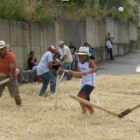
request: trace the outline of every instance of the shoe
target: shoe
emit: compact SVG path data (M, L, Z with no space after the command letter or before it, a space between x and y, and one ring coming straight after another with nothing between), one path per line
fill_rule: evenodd
M90 113L91 114L95 113L94 112L94 111L93 107L89 106L86 106L88 110Z
M20 106L21 105L21 101L20 97L17 98L16 96L15 101L16 105Z

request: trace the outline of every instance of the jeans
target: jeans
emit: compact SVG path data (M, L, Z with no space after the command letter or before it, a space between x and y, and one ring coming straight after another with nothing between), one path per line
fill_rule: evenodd
M40 76L41 80L42 78L42 82L43 84L39 94L39 96L42 96L45 92L47 88L49 83L50 83L50 89L51 93L54 93L55 92L56 84L56 79L55 78L50 71L45 73L41 75Z
M71 68L71 63L67 62L64 62L62 66L63 69L70 70ZM67 80L71 80L72 76L71 76L67 74L66 77L67 75Z
M73 60L71 64L71 70L76 71L77 71L78 58L76 55L72 55Z

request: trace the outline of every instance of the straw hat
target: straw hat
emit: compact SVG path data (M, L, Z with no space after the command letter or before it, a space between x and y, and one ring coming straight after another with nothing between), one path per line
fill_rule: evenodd
M82 55L89 55L89 53L87 47L82 47L82 45L79 49L79 52L75 54Z
M9 45L6 45L5 41L1 40L3 41L0 41L0 49L4 48L5 47L9 47Z
M64 42L63 41L59 41L58 44L59 45L64 44Z

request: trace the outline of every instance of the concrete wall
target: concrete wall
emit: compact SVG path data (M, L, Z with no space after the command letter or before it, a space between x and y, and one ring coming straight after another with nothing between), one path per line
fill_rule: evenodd
M60 18L57 18L55 22L57 23L56 26L57 27L56 32L57 36L56 43L56 47L59 40L61 40L65 41L65 44L69 45L70 41L74 41L77 48L83 44L83 36L84 32L83 29L83 25L82 21L81 23L73 21Z
M27 60L29 56L29 52L32 50L35 51L36 55L36 56L39 60L41 56L46 50L46 47L51 44L54 44L55 40L55 31L54 26L51 26L43 24L32 23L12 21L4 20L0 20L0 30L1 28L0 35L0 40L4 40L6 43L10 44L10 48L9 49L13 51L18 61L17 62L19 68L27 68Z
M125 22L117 22L111 18L106 18L106 20L104 21L98 21L90 17L87 17L86 20L86 38L85 40L89 42L91 42L94 47L100 47L104 46L104 44L103 40L105 40L108 32L110 32L115 38L113 42L116 43L124 43L129 44L131 39L137 41L137 28L134 24Z
M107 51L105 48L105 42L107 35L108 31L109 32L114 36L113 45L113 54L114 56L118 56L123 55L132 51L132 49L137 47L138 34L137 33L137 28L134 24L125 22L118 22L114 20L111 18L107 18L103 21L98 21L90 17L87 17L85 21L86 23L85 29L86 33L86 37L84 41L91 42L92 46L94 47L96 62L103 61L107 59Z
M87 17L84 21L80 22L73 21L60 18L54 19L54 23L51 25L41 24L29 22L24 22L4 20L0 19L0 40L3 40L11 46L10 48L15 54L17 58L18 67L22 69L26 69L27 67L27 61L29 54L31 50L35 51L36 56L39 61L42 55L46 50L47 46L52 45L56 45L56 47L59 40L63 40L67 46L69 43L72 39L74 41L78 51L80 46L83 46L86 41L90 43L91 43L95 50L95 54L96 60L97 62L106 60L107 59L107 55L105 47L105 43L107 32L109 32L114 35L115 39L114 38L113 52L115 56L124 55L122 54L129 53L135 45L136 48L137 36L137 30L136 26L131 23L117 22L110 18L107 18L103 21L98 21L93 18L89 17Z
M85 25L85 36L86 34L84 41L84 42L88 41L87 42L91 43L91 44L94 48L99 47L103 47L105 46L106 34L106 23L103 21L98 21L93 18L89 17L87 17L85 21L86 22Z

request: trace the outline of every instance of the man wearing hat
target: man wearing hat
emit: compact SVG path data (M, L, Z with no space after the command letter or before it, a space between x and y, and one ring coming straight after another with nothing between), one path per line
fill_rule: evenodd
M13 53L8 51L7 49L8 45L6 45L4 41L0 41L0 81L5 80L7 78L11 77L11 81L8 82L4 84L0 85L0 98L2 95L2 93L6 85L8 87L11 97L14 97L15 101L17 105L21 105L21 99L19 93L19 91L17 83L17 77L16 79L17 75L16 68L17 68L16 63L16 59Z
M65 45L63 41L59 41L58 43L59 49L60 47L59 52L61 56L61 61L63 62L62 67L64 69L70 70L72 61L73 60L72 57L71 52L68 46ZM67 75L67 80L71 80L71 76L69 75Z
M39 96L43 96L46 91L47 88L49 83L50 83L50 92L51 94L55 93L56 81L55 77L54 77L50 71L52 69L53 59L53 55L55 52L56 51L57 51L55 47L51 45L51 46L48 47L47 52L43 55L37 68L37 75L40 76L41 80L42 78L42 82L43 84L39 94Z

